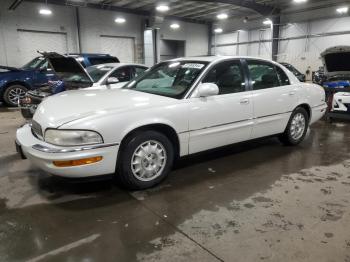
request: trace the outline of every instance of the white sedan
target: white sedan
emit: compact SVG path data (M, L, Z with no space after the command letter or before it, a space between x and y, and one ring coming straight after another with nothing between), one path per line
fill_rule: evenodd
M285 145L296 145L303 141L309 125L319 120L326 112L325 93L319 85L301 83L289 70L274 62L257 58L243 57L195 57L177 59L157 64L142 76L121 89L108 90L68 91L46 99L38 108L31 125L26 125L17 130L17 147L19 152L30 160L40 168L56 175L74 178L89 177L113 173L125 187L132 189L148 188L160 182L169 173L176 158L218 147L276 134Z

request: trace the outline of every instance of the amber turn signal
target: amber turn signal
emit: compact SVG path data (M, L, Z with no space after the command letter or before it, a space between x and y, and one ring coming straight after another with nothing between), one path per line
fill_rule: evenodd
M76 160L60 161L53 161L53 164L57 167L68 167L84 165L90 164L98 162L102 160L102 156L96 156L98 157L93 157L81 159Z

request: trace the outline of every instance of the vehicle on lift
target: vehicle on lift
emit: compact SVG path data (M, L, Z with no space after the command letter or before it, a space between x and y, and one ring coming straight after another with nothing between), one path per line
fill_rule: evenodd
M303 74L292 65L288 63L282 62L281 64L284 66L289 70L297 77L300 82L304 82L306 81L306 77L305 74Z
M58 80L56 76L50 67L45 57L41 56L35 58L22 67L18 68L4 66L0 66L0 101L4 102L9 106L17 106L19 100L23 98L28 90L34 90L46 84L50 81ZM118 58L105 54L89 54L68 54L81 63L83 67L104 63L117 63L119 62Z
M57 53L43 53L43 56L50 62L50 66L59 80L53 81L49 81L48 85L27 92L24 98L20 100L20 105L22 116L26 119L31 119L39 104L47 97L64 91L80 89L84 88L89 89L119 88L134 78L142 74L148 67L139 64L129 63L111 63L92 66L85 69L82 66L74 57L61 55Z
M325 72L325 79L322 84L326 91L327 96L330 110L327 114L327 119L336 118L343 118L350 119L350 46L338 46L326 49L321 55L324 64Z
M304 140L309 125L320 119L324 114L327 107L323 88L317 85L301 83L289 70L277 63L259 58L241 57L194 57L176 59L159 63L139 78L130 82L121 89L105 90L80 90L64 92L48 98L41 103L33 118L32 124L27 124L17 130L16 139L17 150L40 168L56 175L73 178L84 178L113 173L123 186L132 189L141 189L153 186L165 178L170 171L175 159L191 154L252 139L275 135L286 145L297 145Z

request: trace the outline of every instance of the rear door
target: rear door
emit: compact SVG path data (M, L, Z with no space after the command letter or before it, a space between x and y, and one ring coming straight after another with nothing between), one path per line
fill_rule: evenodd
M277 134L283 132L288 122L290 116L297 102L297 99L295 87L291 85L287 76L281 68L270 62L259 60L251 60L247 59L246 64L247 70L249 74L252 99L254 111L254 125L252 135L252 139Z

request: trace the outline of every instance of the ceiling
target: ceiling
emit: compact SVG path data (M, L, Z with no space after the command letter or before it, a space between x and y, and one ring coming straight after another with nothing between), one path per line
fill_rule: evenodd
M301 12L307 10L312 10L320 8L325 8L342 4L349 2L342 0L309 0L305 3L296 4L291 0L248 0L244 1L228 0L174 0L165 0L161 3L165 3L170 7L169 11L162 13L155 12L155 8L160 2L159 0L75 0L48 0L49 3L71 5L75 5L99 8L123 11L127 11L133 13L137 13L145 15L153 15L156 13L170 17L175 18L200 22L213 22L217 21L216 15L223 12L234 18L245 17L269 16L275 11L281 10L282 13L289 12ZM265 6L270 9L262 15L251 9L228 3L229 2L249 2L254 5ZM40 2L40 0L26 0L31 1Z

